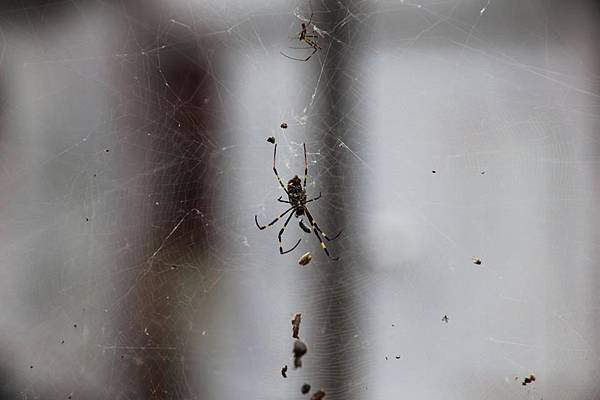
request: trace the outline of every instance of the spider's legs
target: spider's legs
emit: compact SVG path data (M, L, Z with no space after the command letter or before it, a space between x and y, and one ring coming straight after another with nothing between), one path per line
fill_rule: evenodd
M299 227L305 232L310 234L312 232L311 228L308 227L304 224L302 219L300 219L299 222Z
M301 240L300 238L295 245L290 249L286 251L283 250L282 243L282 236L287 226L291 219L294 215L294 213L291 213L285 222L278 235L279 248L280 254L285 254L290 252L294 250L299 244Z
M305 62L309 60L314 52L308 57L304 59L292 57L280 51L280 54L287 58L294 60Z
M343 232L341 231L333 237L331 238L328 237L325 232L323 232L314 219L306 207L305 208L305 213L309 221L309 222L315 229L316 230L321 233L326 240L331 241L332 241L339 237L339 235Z
M295 208L293 207L290 208L281 214L276 218L268 224L264 226L261 226L258 222L257 216L255 214L255 222L260 231L261 230L262 230L273 225L274 224L280 219L284 216L289 212Z
M313 41L308 39L304 39L305 42L311 46L305 48L308 49L312 48L313 52L307 57L303 59L301 58L292 57L280 51L280 54L287 58L294 60L305 62L306 62L321 48L317 43Z
M317 41L310 39L306 39L305 37L304 42L310 46L311 49L312 47L315 51L320 49L322 48L318 45Z
M276 166L276 154L277 144L275 144L274 147L273 166L273 170L277 178L279 183L287 195L288 193L288 192L284 184L277 171Z
M279 202L290 204L291 204L290 202L286 200L282 200L282 196L281 196L276 200Z
M308 24L309 26L312 22L313 15L314 13L312 7L312 2L309 0L309 6L311 13Z
M322 193L320 192L318 196L314 198L310 199L303 203L304 204L305 204L309 202L315 201L321 198Z
M317 52L320 47L317 46L319 45L315 45L313 52L304 60L306 62Z
M305 166L304 177L304 181L303 188L306 189L307 178L308 170L307 154L306 149L306 145L305 143L303 144L304 152Z
M315 235L318 239L322 248L326 254L329 258L335 261L339 260L339 257L333 257L329 252L329 251L326 246L319 234L319 232L323 232L317 227L316 223L306 208L305 209L305 213L308 218L309 222L313 228ZM324 233L322 235L326 237ZM339 236L339 234L335 236Z

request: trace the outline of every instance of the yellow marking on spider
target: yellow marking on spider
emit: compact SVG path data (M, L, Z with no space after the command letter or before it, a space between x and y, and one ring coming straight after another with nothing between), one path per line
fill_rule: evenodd
M325 249L325 244L322 242L320 243L322 248Z

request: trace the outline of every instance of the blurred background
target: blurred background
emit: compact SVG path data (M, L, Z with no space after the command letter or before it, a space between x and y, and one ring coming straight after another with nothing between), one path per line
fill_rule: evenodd
M593 1L525 0L293 0L121 0L4 0L0 7L0 393L1 399L307 399L320 388L332 399L600 399L599 199L600 147L599 4ZM286 249L302 238L296 251L280 256L276 237L283 222L260 232L252 219L267 223L287 208L276 199L284 194L272 173L273 146L265 140L272 135L278 143L277 168L285 181L304 172L303 142L308 146L308 197L323 196L308 206L325 232L342 236L326 245L340 261L329 261L312 234L303 233L294 217L282 237ZM309 348L301 369L293 369L291 319L295 312L302 312L300 336ZM322 47L305 63L281 55L304 59L313 52L297 40L303 21ZM314 260L304 268L298 265L299 257L310 250ZM299 393L304 382L313 386L309 395ZM287 379L279 371L288 364Z

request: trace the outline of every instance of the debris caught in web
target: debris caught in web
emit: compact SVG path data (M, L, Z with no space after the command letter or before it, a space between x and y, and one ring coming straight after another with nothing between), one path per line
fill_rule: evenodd
M529 377L524 378L522 385L525 386L535 381L536 379L535 375L531 374L530 373Z
M296 340L293 347L294 361L294 366L295 368L299 368L303 365L302 364L301 358L307 353L307 348L306 344L302 341L300 340Z
M312 256L310 252L308 252L303 255L302 255L298 261L298 262L300 265L305 266L311 262L312 258Z
M292 337L296 339L299 339L299 332L301 320L301 313L296 313L293 318L291 322L292 324L293 332Z
M311 400L321 400L325 398L326 397L326 393L322 390L319 390L312 395Z
M287 378L287 374L286 374L288 367L287 365L284 365L281 370L281 376L282 374L283 378Z
M282 122L280 126L282 129L287 129L288 125L286 122Z
M268 139L267 137L267 142L274 144L275 144L275 137L269 137Z
M301 392L302 394L306 394L310 391L311 387L311 385L306 383L304 384L303 384L301 388Z
M472 257L472 260L475 265L481 265L482 263L481 259L478 257Z
M442 319L443 322L448 323L449 319L447 315L444 315L444 317Z

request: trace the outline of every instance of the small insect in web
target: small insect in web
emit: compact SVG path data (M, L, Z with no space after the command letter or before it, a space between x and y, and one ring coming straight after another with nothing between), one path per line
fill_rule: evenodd
M297 35L297 39L307 45L309 47L302 47L297 49L308 50L312 49L312 53L308 57L304 58L298 58L289 56L282 52L280 52L282 55L290 59L300 61L307 62L317 51L321 49L318 43L318 39L319 37L316 33L315 27L312 23L313 14L311 10L311 14L307 25L303 22L301 25L302 29ZM312 24L312 28L310 31L311 26Z
M321 192L317 197L307 200L306 186L308 173L308 165L306 149L306 144L303 145L305 170L304 171L304 180L302 181L297 175L288 181L287 188L284 184L276 168L276 156L277 144L274 145L273 166L273 170L280 185L288 196L288 200L283 200L281 195L277 201L291 205L290 207L268 224L263 226L259 224L257 215L255 215L255 222L260 231L275 224L288 213L291 213L286 220L278 235L279 248L280 254L285 254L294 250L300 244L301 240L300 238L293 247L288 250L284 251L282 244L282 237L284 232L292 217L295 216L299 218L305 215L309 224L320 243L321 247L329 258L333 260L338 260L338 257L332 257L321 237L321 236L328 241L333 241L341 234L341 230L338 234L331 238L320 228L306 206L310 202L315 201L321 198ZM310 229L303 224L302 219L300 219L299 225L305 232L310 233Z

